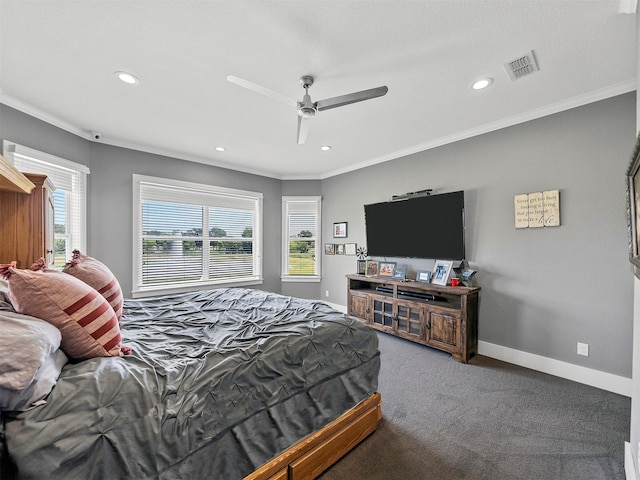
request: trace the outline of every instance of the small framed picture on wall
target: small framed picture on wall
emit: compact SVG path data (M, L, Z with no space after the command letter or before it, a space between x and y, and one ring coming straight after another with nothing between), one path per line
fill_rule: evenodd
M347 238L347 222L337 222L333 224L333 237L336 238Z

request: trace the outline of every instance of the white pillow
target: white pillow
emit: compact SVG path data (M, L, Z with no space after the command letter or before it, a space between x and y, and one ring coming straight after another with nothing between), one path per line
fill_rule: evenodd
M67 356L60 350L56 350L53 354L46 359L43 364L37 372L31 383L24 389L19 391L7 389L0 387L0 410L5 411L24 411L45 403L44 399L51 391L55 385L62 369L68 360Z
M61 333L56 327L43 320L33 317L8 311L0 311L0 387L8 390L21 391L27 388L32 382L38 371L54 352L59 349L61 341Z

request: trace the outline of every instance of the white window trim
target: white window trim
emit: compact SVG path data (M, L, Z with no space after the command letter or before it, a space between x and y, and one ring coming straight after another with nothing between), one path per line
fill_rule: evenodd
M263 193L248 191L163 178L137 174L133 174L133 284L132 298L140 298L175 293L182 293L218 287L235 287L257 285L263 284ZM258 201L259 212L254 235L257 239L255 244L256 250L254 260L257 264L258 277L247 280L238 280L185 283L175 286L168 285L149 287L141 286L139 280L141 276L141 268L142 236L139 230L142 226L142 204L140 200L140 183L155 183L162 186L170 186L187 189L196 189L206 193L218 194L224 193L245 195L255 197Z
M321 282L321 255L322 251L321 246L321 227L322 223L321 218L321 196L282 196L282 250L281 277L281 281L294 283L298 282L313 283ZM314 275L288 275L288 262L289 254L288 250L289 236L288 228L289 224L287 216L287 203L297 201L316 202L317 208L316 212L317 218L315 243L316 247L316 269L317 273Z
M87 175L90 174L90 169L85 165L72 161L44 152L24 146L8 140L3 140L2 145L3 155L11 164L15 164L15 155L27 157L36 161L46 162L62 169L67 169L78 173L76 179L80 184L78 190L71 192L76 204L77 210L77 217L79 224L72 227L73 244L69 248L70 250L77 249L86 254L87 252L87 196L88 186ZM68 231L67 237L70 235Z

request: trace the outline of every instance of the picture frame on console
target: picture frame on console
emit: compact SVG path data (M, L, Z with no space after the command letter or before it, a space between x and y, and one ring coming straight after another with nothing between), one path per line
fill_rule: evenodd
M371 260L367 260L366 263L366 276L370 277L374 277L378 276L379 266L379 262L377 261Z
M627 218L629 237L629 257L632 264L635 275L640 279L640 234L639 230L640 218L640 135L639 135L633 152L629 168L627 172Z
M380 262L379 267L378 276L383 277L387 277L391 278L394 277L395 270L397 263L395 262Z
M394 279L404 281L406 278L406 269L404 268L395 268L394 275L393 274Z
M430 283L431 280L431 276L432 272L431 271L423 270L418 270L416 274L416 281L422 283Z
M365 260L357 260L357 274L360 275L366 275L367 271L367 261Z
M436 260L432 273L432 281L431 283L439 285L446 286L449 280L451 273L453 265L453 261L445 260Z

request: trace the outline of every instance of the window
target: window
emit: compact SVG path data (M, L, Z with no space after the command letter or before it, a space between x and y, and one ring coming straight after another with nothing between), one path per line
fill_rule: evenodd
M78 249L86 254L86 178L89 171L87 166L4 140L3 145L3 154L20 172L42 174L47 175L54 185L55 189L53 193L54 205L54 230L55 234L54 253L54 266L61 269L71 257L73 249Z
M320 257L319 240L321 236L321 197L290 197L286 196L282 198L283 238L282 273L282 281L320 281Z
M217 285L246 285L262 283L262 194L219 187L138 175L134 175L134 265L133 296L142 296L146 293L163 293L185 291Z

